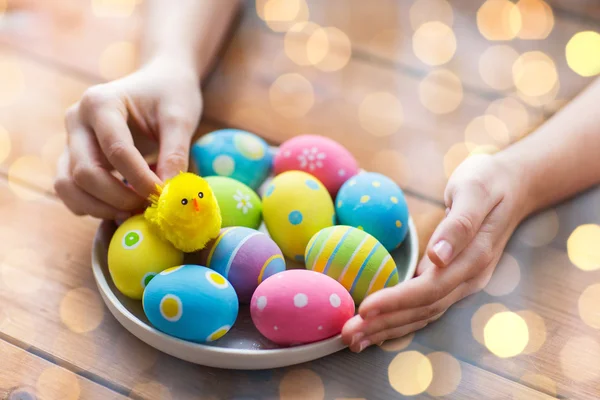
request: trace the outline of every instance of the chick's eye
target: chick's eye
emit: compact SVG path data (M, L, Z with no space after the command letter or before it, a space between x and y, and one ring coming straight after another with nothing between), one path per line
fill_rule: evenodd
M181 200L181 204L183 205L187 205L188 204L188 200L184 198L184 199Z
M198 195L198 196L201 200L204 196L203 192L199 192Z

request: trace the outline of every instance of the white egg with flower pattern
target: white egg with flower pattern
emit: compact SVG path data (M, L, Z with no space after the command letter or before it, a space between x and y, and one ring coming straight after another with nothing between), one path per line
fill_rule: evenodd
M223 276L215 271L199 265L184 265L165 270L151 280L145 289L142 301L145 314L152 325L157 329L169 335L186 340L201 343L212 342L222 337L229 331L236 321L239 309L238 300L235 290Z

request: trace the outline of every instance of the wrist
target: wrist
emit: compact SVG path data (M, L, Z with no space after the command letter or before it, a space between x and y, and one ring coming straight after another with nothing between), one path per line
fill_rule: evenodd
M148 68L158 71L162 74L170 78L176 77L179 79L184 79L188 81L192 84L200 88L200 76L194 63L186 57L172 52L158 52L151 57L142 65L141 69Z

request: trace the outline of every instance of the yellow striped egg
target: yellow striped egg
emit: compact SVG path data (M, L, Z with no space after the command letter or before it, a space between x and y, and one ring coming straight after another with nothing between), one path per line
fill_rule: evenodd
M358 306L366 296L384 288L396 285L399 281L399 277L395 262L387 250L371 235L359 229L353 227L340 225L326 228L321 230L312 237L307 246L305 256L306 268L314 271L323 273L335 279L349 291Z

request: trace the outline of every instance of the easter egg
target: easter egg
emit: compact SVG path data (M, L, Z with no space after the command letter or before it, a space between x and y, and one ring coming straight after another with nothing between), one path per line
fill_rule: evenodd
M333 198L344 182L359 172L358 163L351 153L340 144L324 136L312 135L300 135L287 141L282 144L274 161L274 170L276 175L291 170L301 170L310 173L320 180L330 193Z
M328 276L304 269L285 271L267 279L257 288L252 298L250 309L253 322L262 335L275 343L282 345L292 345L309 343L327 339L340 333L346 321L354 316L355 310L355 305L352 298L343 286Z
M403 192L397 184L386 176L376 173L361 173L345 183L340 190L336 198L336 212L339 224L357 227L372 235L383 244L386 249L390 251L398 247L405 239L408 231L409 211Z
M360 304L366 296L384 288L396 285L399 281L399 277L395 262L387 250L372 235L353 227L340 225L323 229L310 240L306 250L306 268L329 276L338 281L352 296L356 304Z
M327 190L317 178L303 171L287 171L275 177L265 191L263 197L263 219L270 235L280 248L285 256L300 262L304 262L304 254L307 243L314 234L324 228L334 225L335 216L333 202Z
M269 277L285 270L286 266L282 252L273 240L267 235L256 230L244 227L231 227L222 229L219 236L207 245L206 249L202 252L200 262L227 278L234 288L241 303L249 303L253 293L259 284Z
M165 270L158 275L149 283L144 292L142 301L144 312L151 324L157 329L169 335L185 340L202 343L215 341L225 335L235 323L239 309L238 301L235 291L229 282L219 273L205 267L197 265L182 265Z
M206 134L195 142L191 150L192 158L198 170L198 174L204 177L211 176L223 176L235 179L256 190L269 175L272 167L272 154L266 142L256 135L242 130L234 129L223 129Z
M262 203L257 193L246 185L232 178L216 176L205 177L212 190L218 202L222 218L222 227L241 226L258 229L262 221Z
M172 244L160 238L142 215L135 215L124 221L113 234L109 246L107 259L109 272L114 283L119 291L130 298L138 300L142 298L143 291L148 283L155 275L168 268L182 264L184 254L175 248Z

